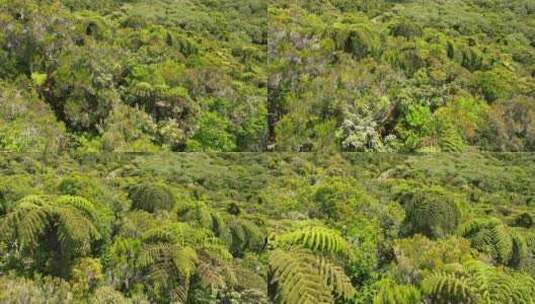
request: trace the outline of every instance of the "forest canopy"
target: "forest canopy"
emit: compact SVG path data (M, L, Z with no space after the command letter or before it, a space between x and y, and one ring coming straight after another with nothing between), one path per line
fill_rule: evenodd
M489 151L504 152L533 151L535 147L534 113L535 83L535 3L531 0L454 0L450 1L338 0L241 0L237 1L179 0L92 0L5 0L0 2L0 94L0 149L10 151L78 151L83 152L230 151L261 151L438 152ZM57 143L43 148L38 140ZM44 126L57 125L46 136Z

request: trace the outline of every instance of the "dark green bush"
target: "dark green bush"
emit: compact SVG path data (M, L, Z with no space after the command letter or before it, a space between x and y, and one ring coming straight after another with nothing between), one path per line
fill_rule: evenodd
M419 233L432 238L439 238L449 234L455 231L460 221L461 213L457 204L450 195L440 188L424 188L404 192L400 195L399 200L406 212L406 216L403 228L404 234L411 235Z
M132 208L144 210L153 213L162 210L168 210L172 209L175 203L175 198L170 188L162 184L156 183L143 183L133 186L129 191L129 197L132 201Z

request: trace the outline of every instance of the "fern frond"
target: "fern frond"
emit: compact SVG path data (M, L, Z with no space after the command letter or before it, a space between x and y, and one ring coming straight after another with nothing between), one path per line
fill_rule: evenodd
M173 262L175 266L184 278L189 278L196 268L196 264L198 263L198 257L196 252L193 248L189 247L185 247L177 250L176 251L173 256Z
M492 237L493 244L497 255L496 259L501 263L506 264L508 263L512 256L513 244L511 235L508 230L504 225L498 225L491 228L490 230Z
M329 262L326 258L322 257L317 257L316 265L320 271L320 275L324 278L325 283L330 287L332 292L347 300L353 298L356 292L349 279L342 268L336 265Z
M222 289L226 286L224 278L218 273L213 265L205 262L201 262L197 268L197 274L201 280L202 284L212 289Z
M64 195L56 199L56 203L61 206L65 205L69 205L74 207L79 210L85 213L85 215L94 221L97 217L96 214L96 210L92 202L84 198L78 196Z
M279 249L271 252L270 261L270 266L273 273L273 284L277 284L278 290L276 297L281 303L288 304L314 304L333 303L334 298L330 289L318 268L314 266L316 261L316 257L310 254L301 251L289 253Z
M290 232L282 235L276 240L278 244L285 246L293 246L297 245L318 252L347 255L351 252L350 244L340 235L338 231L318 226L308 226L296 231Z
M59 224L57 228L60 241L65 244L69 244L77 253L84 254L89 252L91 241L100 239L101 235L89 219L85 217L75 210L67 208L62 208L59 210L55 210L54 215L56 217Z
M140 253L137 263L138 267L142 268L150 266L156 263L159 259L161 257L171 252L174 247L172 245L165 243L158 243L156 244L151 244L145 245Z
M533 303L533 297L535 294L535 281L528 276L520 273L516 273L510 274L498 268L491 267L480 261L474 260L467 261L459 271L451 272L445 271L434 273L426 277L422 283L422 290L434 299L440 299L441 303Z
M473 303L475 300L477 292L471 284L470 280L466 277L458 276L452 273L438 272L430 275L423 280L422 285L422 291L436 299L443 299L445 303Z
M4 235L8 240L17 239L23 247L36 245L39 236L43 233L45 228L48 223L48 213L46 209L42 208L31 209L29 208L20 208L7 214L0 223L0 231L3 231Z
M391 279L385 278L375 283L377 290L377 292L373 298L373 304L421 304L421 296L420 292L416 286L410 285L399 285Z

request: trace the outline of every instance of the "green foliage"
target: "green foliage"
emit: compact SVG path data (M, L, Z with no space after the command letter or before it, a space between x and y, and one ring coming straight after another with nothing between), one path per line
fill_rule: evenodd
M40 99L34 91L21 88L17 86L5 84L0 81L0 150L4 151L42 153L45 154L58 152L64 149L67 136L64 125L57 122L52 111L48 105Z
M189 0L0 0L0 271L0 303L244 303L360 303L532 303L535 296L535 235L532 230L535 196L535 157L528 153L489 153L535 151L535 6L532 0ZM336 152L397 152L393 153L340 153ZM224 153L269 151L280 153Z
M532 278L522 274L510 274L478 261L468 261L463 264L454 264L448 265L447 270L429 275L422 283L422 289L434 302L439 303L464 302L467 303L500 303L504 302L519 303L530 303L535 291L535 282Z
M483 219L475 219L463 225L460 229L460 235L470 240L473 247L482 253L487 254L498 263L513 267L518 267L526 257L526 243L524 239L520 234L503 224L499 219L487 218Z
M399 201L405 209L406 215L404 228L404 233L410 235L417 233L423 234L429 237L442 237L455 231L460 221L461 214L456 202L441 188L431 188L405 191L399 194Z
M33 74L32 72L31 78L34 83L36 86L40 86L44 85L47 79L47 75L42 73L34 72Z
M229 131L231 124L217 113L207 112L200 118L199 129L191 139L187 143L187 151L233 151L236 147L236 140L232 134Z
M50 277L46 277L35 280L33 280L21 277L16 277L13 275L3 275L0 279L0 286L3 290L0 294L0 302L11 303L22 303L26 302L35 303L44 303L48 301L63 304L67 304L75 299L68 283L61 279Z
M350 244L335 231L321 227L309 226L292 232L286 233L276 238L274 246L282 248L271 251L269 264L271 269L271 297L278 302L283 303L334 303L336 298L350 299L355 295L355 290L343 269L330 261L329 255L348 256L351 251Z
M172 209L175 203L175 199L174 195L168 187L163 184L153 183L143 183L132 186L129 191L129 197L132 201L132 208L147 211L153 213L159 211L169 210Z
M66 124L69 134L67 139L76 145L83 138L91 138L95 142L85 151L155 151L163 148L184 152L188 141L202 124L202 132L210 133L213 117L200 116L201 112L209 112L204 101L214 98L232 100L228 110L217 117L217 121L224 123L227 134L214 134L228 136L218 147L208 147L201 139L201 149L232 150L238 148L259 150L263 148L265 103L267 28L265 5L255 0L243 0L238 4L226 0L220 3L201 1L193 3L178 3L166 1L44 1L33 3L18 0L1 3L0 26L7 30L0 37L1 80L13 84L25 81L37 90L42 100L52 108L56 120ZM128 112L145 111L155 125L155 130L142 130L147 136L132 134L118 134L116 129ZM21 149L13 142L18 134L11 135L1 147L11 151ZM138 113L131 121L138 129L147 118ZM52 125L36 121L36 128ZM217 15L216 23L211 20Z
M533 89L532 71L525 62L533 62L533 25L526 1L520 0L508 5L500 1L426 1L387 1L303 0L293 3L289 1L273 1L269 13L271 42L268 56L271 73L268 100L270 106L271 141L278 150L325 151L323 144L324 138L340 137L335 144L341 151L434 151L459 152L470 149L512 151L510 147L496 146L485 135L490 116L501 115L499 109L485 108L499 102L532 95ZM478 108L473 108L469 115L449 116L454 108L453 101L482 99ZM326 131L331 137L311 132L328 121L335 125ZM519 143L514 151L532 151L529 145ZM513 124L504 124L503 130L513 131ZM514 139L510 138L503 143L513 143ZM459 125L468 125L469 129L462 129Z
M535 242L524 215L533 213L533 155L464 153L444 154L344 154L324 155L312 153L288 154L201 153L135 154L77 154L35 159L32 155L6 153L0 160L0 198L1 206L0 271L4 274L0 282L8 291L0 295L2 302L13 302L22 297L40 302L48 298L56 302L110 303L158 303L181 302L190 304L219 302L256 303L404 303L437 302L508 303L528 303L533 297ZM450 212L454 203L459 216L450 217L444 212L440 218L422 215L434 208ZM153 212L133 207L135 197L151 208ZM165 209L154 207L164 201Z
M68 275L73 259L78 256L85 256L90 255L93 243L103 237L97 228L97 212L93 204L84 198L72 196L49 197L31 196L26 196L15 205L5 216L0 223L2 228L2 238L10 242L14 251L21 251L21 259L25 256L32 256L36 258L36 267L46 273L63 276Z
M395 241L394 252L397 266L395 271L402 281L419 283L430 271L442 271L448 264L461 263L467 260L473 259L474 255L469 241L461 238L452 237L435 241L430 240L420 235L417 235L411 238L398 240Z
M277 292L275 299L281 303L334 303L333 293L345 298L351 298L355 292L344 272L338 266L328 263L323 259L302 251L286 252L282 250L274 250L270 256L270 265L272 269L274 278L271 284L277 284Z
M421 302L421 295L419 291L416 287L409 285L399 285L390 279L383 279L375 284L377 289L377 293L373 299L373 304L416 304Z
M322 227L309 226L298 230L287 233L277 237L277 243L280 246L287 246L291 248L293 246L300 246L318 252L337 254L349 254L350 245L337 231Z

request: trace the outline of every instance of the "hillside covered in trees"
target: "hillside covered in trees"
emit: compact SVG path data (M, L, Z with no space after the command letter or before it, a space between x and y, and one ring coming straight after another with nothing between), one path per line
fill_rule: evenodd
M269 304L535 304L535 40L535 0L4 0L0 2L0 304L96 303Z
M430 1L388 0L238 0L156 0L1 0L0 5L0 129L0 149L21 152L81 150L88 152L163 151L391 151L535 151L535 2L531 0L434 0Z
M529 0L413 0L311 0L289 1L271 1L269 8L269 52L268 111L272 114L271 140L279 151L321 151L327 149L350 151L455 151L478 150L507 151L534 151L535 144L535 1Z
M178 151L261 151L266 131L266 88L267 5L260 0L129 1L117 0L34 0L0 0L0 7L0 139L0 150L31 151L77 149L90 152L108 151L121 152L139 151L152 152L165 150Z

